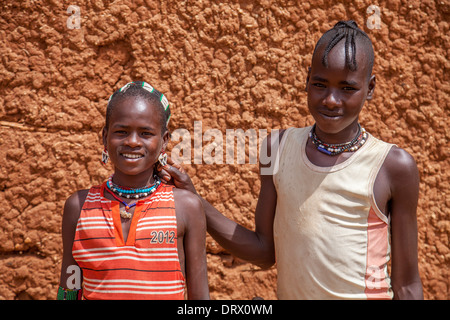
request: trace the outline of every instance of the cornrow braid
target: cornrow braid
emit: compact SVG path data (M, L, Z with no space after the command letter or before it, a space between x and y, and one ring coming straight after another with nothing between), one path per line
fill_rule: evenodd
M326 39L331 38L325 48L322 59L322 62L325 67L328 67L328 54L341 40L345 39L345 56L346 64L351 71L357 70L356 53L356 39L360 37L365 40L365 42L370 44L370 51L365 47L366 51L369 55L370 72L372 70L374 55L371 41L367 34L359 28L355 21L349 20L351 21L340 21L335 24L333 28L327 31L321 38L316 45L316 47Z
M168 131L167 126L169 122L171 114L169 103L166 97L161 92L157 90L149 84L143 81L135 81L128 83L113 93L110 97L108 101L106 113L106 122L105 127L109 129L109 120L113 109L117 102L123 98L132 96L137 97L141 97L147 100L157 104L162 108L160 108L161 118L162 132Z

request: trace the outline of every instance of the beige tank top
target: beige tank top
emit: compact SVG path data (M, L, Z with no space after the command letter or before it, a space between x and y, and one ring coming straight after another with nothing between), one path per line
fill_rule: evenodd
M390 256L389 229L389 222L386 216L378 209L374 199L373 188L375 179L392 145L377 139L370 135L366 143L347 160L333 167L319 167L310 162L306 154L306 144L311 127L305 128L291 128L286 131L281 142L281 152L278 169L273 176L277 194L277 204L274 225L274 235L278 280L278 299L392 299L393 295L387 270L387 265Z

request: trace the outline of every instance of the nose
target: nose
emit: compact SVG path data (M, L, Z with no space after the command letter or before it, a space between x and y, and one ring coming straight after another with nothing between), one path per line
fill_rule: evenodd
M338 93L335 90L331 89L326 93L326 96L324 97L323 104L329 108L332 109L341 105L341 100Z
M125 145L129 146L130 147L138 147L142 145L142 144L139 138L139 134L136 132L132 132L134 131L130 132L125 141Z

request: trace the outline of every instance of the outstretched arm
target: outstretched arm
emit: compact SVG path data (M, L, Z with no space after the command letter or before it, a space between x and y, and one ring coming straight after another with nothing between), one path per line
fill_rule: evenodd
M276 201L276 192L271 177L273 176L262 176L261 181L261 188L255 214L255 231L250 230L229 219L223 215L208 202L202 198L202 202L205 209L207 224L207 229L211 236L225 249L235 256L264 268L268 268L274 264L275 258L273 236L273 222L275 213Z
M418 269L418 236L416 212L417 208L419 189L419 175L415 161L407 152L399 148L393 147L388 156L385 162L388 171L391 188L390 210L391 218L391 227L392 267L391 274L392 286L394 293L394 299L423 299L423 291Z
M197 194L190 178L184 171L177 167L169 160L172 165L166 166L160 174L163 180L172 182L177 188L186 189L198 195L202 202L205 212L207 224L207 230L216 241L229 252L237 257L255 264L263 268L268 268L274 264L275 260L273 233L273 225L275 213L277 197L272 175L261 175L261 188L255 214L255 231L250 230L229 219L222 214L207 201ZM270 146L272 145L268 136L267 143L269 149L267 153L271 154Z

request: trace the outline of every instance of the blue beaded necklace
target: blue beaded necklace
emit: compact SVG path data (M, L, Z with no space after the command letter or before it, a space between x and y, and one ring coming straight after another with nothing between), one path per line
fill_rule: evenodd
M112 182L113 175L107 180L106 184L107 188L119 196L129 198L139 199L140 198L146 197L152 194L160 184L161 182L158 176L156 174L154 177L155 182L151 186L147 186L142 188L130 188L122 187Z
M121 202L124 206L124 210L120 207L120 216L125 219L130 219L133 214L128 212L130 208L136 206L137 202L130 204L127 203L118 197L118 196L122 197L138 199L150 196L158 187L162 183L157 175L154 176L155 182L150 186L145 187L141 188L128 188L122 187L112 182L113 175L106 181L107 191L117 200Z
M344 152L354 152L364 145L368 138L368 134L365 129L358 124L358 132L354 139L348 142L340 144L329 144L322 141L318 138L315 132L316 125L315 123L309 133L309 137L314 145L316 146L317 150L328 155L332 156L340 154Z

